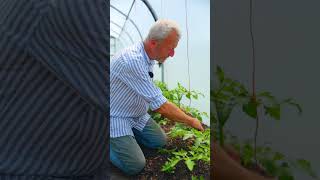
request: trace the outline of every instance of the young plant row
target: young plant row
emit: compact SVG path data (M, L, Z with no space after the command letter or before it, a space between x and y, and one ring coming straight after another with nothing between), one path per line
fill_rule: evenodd
M188 127L183 124L179 123L172 124L172 126L168 134L169 138L172 138L180 140L187 146L179 149L176 148L172 149L160 149L159 152L170 156L163 166L162 171L170 173L174 173L175 168L179 162L183 162L190 171L193 171L198 161L202 161L209 165L210 163L210 129L208 128L201 132L193 128ZM208 114L204 112L201 112L197 109L183 104L182 101L185 100L198 99L199 96L205 96L199 92L193 91L189 91L179 83L178 84L177 88L169 90L166 84L162 82L156 81L156 85L162 90L164 96L171 102L175 104L187 114L196 118L202 121L204 117L208 117ZM154 120L156 120L160 125L165 125L171 122L168 119L164 118L158 113L151 113ZM194 180L199 179L199 180L204 178L202 176L198 177L193 176L192 179Z
M170 150L162 149L158 151L161 153L167 153L170 157L167 162L163 165L162 170L166 172L173 173L176 165L181 161L183 161L189 170L192 172L197 161L202 161L209 164L210 160L210 130L206 129L203 133L193 129L188 128L181 124L176 124L174 128L173 127L169 133L169 137L174 138L181 138L185 143L191 145L185 149L178 149L180 150L174 149Z

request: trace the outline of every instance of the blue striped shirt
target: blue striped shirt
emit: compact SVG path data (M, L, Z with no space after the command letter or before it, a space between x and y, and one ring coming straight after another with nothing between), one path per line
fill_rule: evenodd
M167 101L159 88L155 86L148 72L152 72L155 62L154 60L150 60L145 51L143 43L139 42L133 46L126 49L117 54L112 58L110 66L110 136L111 138L129 135L134 136L132 128L142 131L150 116L147 112L149 108L152 110L156 110Z

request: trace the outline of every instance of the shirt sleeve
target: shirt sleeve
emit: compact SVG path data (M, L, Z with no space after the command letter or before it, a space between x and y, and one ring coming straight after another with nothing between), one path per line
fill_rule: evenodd
M117 77L123 82L130 88L138 94L146 101L148 102L151 110L155 110L159 108L162 104L164 104L167 100L162 94L161 90L157 87L155 85L152 81L153 80L149 77L148 70L144 64L144 59L136 59L134 60L130 60L129 62L123 63L119 66L122 66L121 71L120 70L117 76Z
M64 1L46 1L48 7L40 11L41 19L38 23L29 42L28 53L32 56L53 73L68 86L85 101L97 109L102 111L107 114L109 110L107 100L109 96L109 69L109 62L110 58L109 53L109 9L105 0L68 0Z

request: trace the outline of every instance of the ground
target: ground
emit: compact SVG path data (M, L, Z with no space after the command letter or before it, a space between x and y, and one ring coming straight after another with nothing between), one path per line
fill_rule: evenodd
M167 173L161 171L162 165L167 161L168 155L159 153L158 150L148 148L141 146L146 158L146 165L142 172L135 176L131 177L126 176L122 173L116 167L112 166L111 176L111 180L133 180L131 179L138 180L173 180L177 179L182 180L191 180L192 175L198 177L203 176L205 180L209 180L209 174L210 166L202 161L198 161L194 168L192 172L188 170L188 169L182 160L176 166L175 172L171 174ZM182 139L178 138L175 139L169 138L167 144L165 148L170 149L176 148L180 149L181 148L186 149L192 142L192 140L186 141L182 141ZM167 124L166 126L162 126L165 132L169 131L172 124Z

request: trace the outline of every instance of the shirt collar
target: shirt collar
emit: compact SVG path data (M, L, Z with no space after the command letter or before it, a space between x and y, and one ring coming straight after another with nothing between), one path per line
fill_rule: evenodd
M144 46L143 42L144 41L140 42L141 50L144 57L144 58L150 66L154 65L155 64L155 60L150 60L150 59L147 54L144 48Z

